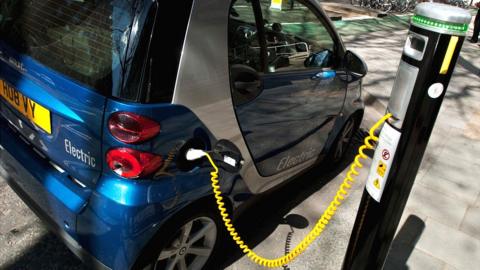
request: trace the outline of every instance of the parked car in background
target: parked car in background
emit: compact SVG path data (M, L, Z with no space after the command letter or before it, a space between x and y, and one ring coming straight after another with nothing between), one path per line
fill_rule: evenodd
M12 188L64 241L69 248L85 262L97 268L128 269L212 269L222 251L224 229L212 199L209 173L211 169L205 160L188 161L184 154L191 148L210 150L222 139L233 143L243 156L244 164L240 173L222 173L222 185L230 211L243 202L237 194L257 194L271 189L320 163L339 161L361 121L364 107L361 97L361 79L367 72L364 62L346 48L317 1L297 0L293 6L274 6L268 0L198 0L175 1L127 0L47 0L43 1L3 0L0 4L0 164L9 173L5 177Z

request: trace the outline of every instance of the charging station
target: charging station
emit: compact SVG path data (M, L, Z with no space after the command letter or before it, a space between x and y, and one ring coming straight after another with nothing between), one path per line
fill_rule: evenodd
M387 110L393 117L388 119L381 132L359 208L342 269L382 269L391 244L410 193L449 83L472 17L467 10L443 4L433 3L422 3L417 6L409 30Z

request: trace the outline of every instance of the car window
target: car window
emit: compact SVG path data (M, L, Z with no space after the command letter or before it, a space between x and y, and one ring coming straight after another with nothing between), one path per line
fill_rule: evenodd
M242 0L233 1L230 11L228 29L228 36L229 60L230 66L238 64L248 66L261 73L261 56L260 43L258 37L258 33L256 25L254 12L251 1Z
M101 93L110 94L113 88L113 95L119 89L123 74L127 69L124 59L133 19L141 1L119 0L48 0L38 1L16 0L3 0L0 4L0 39L18 52L28 56L47 67L71 78Z
M285 1L281 7L272 6L272 0L260 0L262 15L265 27L265 37L267 44L268 58L268 72L274 72L312 68L332 67L333 63L333 59L335 44L327 29L317 16L310 6L299 0L293 1Z
M150 94L146 98L145 102L151 103L164 102L171 102L173 95L181 56L193 3L193 0L184 0L180 1L161 1L158 10L149 53L149 66L146 70L145 78L148 78L143 89L149 89ZM173 24L171 14L175 14L175 19Z

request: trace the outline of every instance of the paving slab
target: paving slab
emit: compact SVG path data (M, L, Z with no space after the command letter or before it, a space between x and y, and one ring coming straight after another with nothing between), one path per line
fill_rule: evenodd
M476 110L476 112L472 115L471 119L466 125L465 129L464 136L473 140L475 140L479 141L480 139L480 110ZM478 163L476 164L480 164L479 159L480 161L480 155L477 154L477 159L474 161Z
M468 207L468 204L446 196L416 183L410 196L406 207L414 213L419 213L428 217L428 218L432 218L454 229L459 228Z
M464 161L469 161L464 164L472 164L478 168L480 154L480 145L479 140L473 140L467 137L463 136L464 132L463 130L458 130L457 135L453 135L449 141L445 144L445 148L442 150L446 153L441 157L450 157L456 160L460 155L460 159Z
M470 185L455 182L443 177L429 173L425 173L422 178L418 179L417 177L417 183L423 187L435 191L453 199L461 201L469 205L473 204L476 200L479 193L478 189L472 189Z
M435 257L444 261L458 269L478 269L480 265L480 241L473 238L471 236L456 230L452 230L452 228L434 220L429 218L426 222L426 227L428 228L421 236L416 247L421 250Z
M444 268L441 270L460 270L448 264L446 264Z
M480 207L470 207L467 211L461 224L460 229L463 232L475 238L480 241L480 228L479 224L480 218Z
M444 147L438 152L438 158L443 158L441 157L447 156L460 162L470 163L474 164L478 167L480 167L480 155L477 151L472 151L472 145L462 145L454 144L456 145L451 145L447 142Z
M460 185L463 185L472 189L480 190L480 182L478 179L477 173L479 169L478 165L473 163L462 160L456 159L446 155L438 157L432 165L428 172L432 177L437 177L449 180ZM470 149L466 149L463 151L473 151Z

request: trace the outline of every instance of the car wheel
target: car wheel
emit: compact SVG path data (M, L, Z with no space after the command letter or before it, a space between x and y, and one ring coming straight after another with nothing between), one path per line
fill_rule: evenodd
M330 153L330 160L332 163L336 163L340 161L344 156L352 140L352 138L356 130L356 123L354 118L350 117L344 125L341 131L335 141Z
M134 269L173 270L189 270L216 269L214 264L219 256L220 252L220 243L225 240L225 235L219 214L213 207L210 206L205 208L201 207L191 208L185 210L174 218L160 231L155 240L147 247L146 252L139 261L145 263L141 263Z

